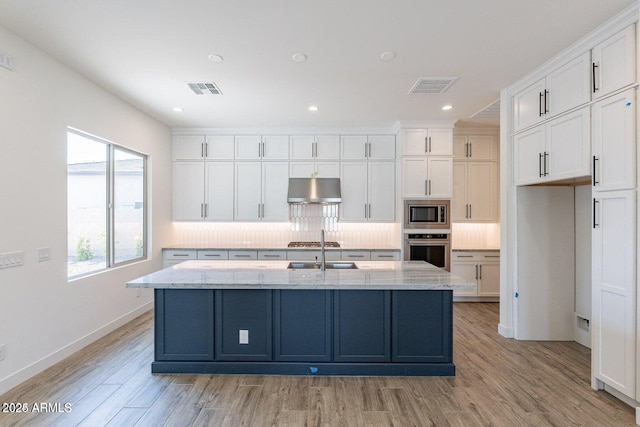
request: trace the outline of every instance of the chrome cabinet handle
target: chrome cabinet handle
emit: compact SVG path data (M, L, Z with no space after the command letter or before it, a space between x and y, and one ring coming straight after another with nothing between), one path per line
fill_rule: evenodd
M201 218L204 218L204 205L205 204L201 203Z
M425 195L428 195L428 180L425 180Z
M469 219L473 218L472 217L472 206L473 205L469 204Z
M548 161L549 153L545 151L544 154L544 176L548 176L549 175L548 168Z
M201 142L201 156L202 158L206 157L204 155L204 143L205 145L204 141L202 144Z
M593 64L592 62L592 89L593 93L597 92L600 88L597 85L598 76L597 75L597 71L599 71L599 65L594 62Z
M542 162L543 154L541 153L539 153L539 177L541 177L543 176L542 167Z
M428 153L429 152L428 147L428 137L425 137L425 153Z
M599 183L597 179L596 170L597 172L596 162L600 160L595 156L593 156L593 173L592 171L593 177L593 184L594 188Z
M479 279L478 272L478 266L476 263L475 268L475 279L477 280Z
M479 277L477 278L481 280L482 278L482 265L479 265L478 267L479 273Z
M469 156L467 157L471 158L472 156L472 143L469 143Z
M596 204L599 204L600 202L594 198L593 201L593 229L595 229L599 227L601 225L597 222L596 217L596 213L597 211Z
M205 148L204 157L207 158L208 158L208 143L205 142L204 144Z

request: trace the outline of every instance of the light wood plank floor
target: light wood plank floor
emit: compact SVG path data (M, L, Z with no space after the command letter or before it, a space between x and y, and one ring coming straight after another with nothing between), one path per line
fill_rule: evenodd
M28 404L28 413L0 413L0 426L276 426L634 426L634 410L606 393L591 391L589 369L590 350L571 342L526 342L504 339L497 334L498 303L455 303L454 361L457 367L457 377L323 377L212 375L151 375L149 366L153 356L152 312L149 312L0 397L0 403L21 402ZM70 402L71 412L32 412L33 405L40 402L63 405Z

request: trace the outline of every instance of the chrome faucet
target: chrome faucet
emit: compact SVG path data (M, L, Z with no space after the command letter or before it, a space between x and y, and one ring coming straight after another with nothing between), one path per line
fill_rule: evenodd
M325 271L325 239L324 230L321 230L320 240L321 256L321 263L320 267L321 271Z

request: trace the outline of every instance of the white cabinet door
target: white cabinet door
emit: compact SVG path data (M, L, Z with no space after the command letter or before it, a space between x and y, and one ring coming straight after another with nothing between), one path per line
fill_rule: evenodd
M541 125L524 132L514 135L514 180L515 185L524 185L538 183L542 181L544 172L543 165L543 154L545 150L545 127Z
M234 162L205 162L206 196L206 202L205 219L215 221L229 221L233 220L234 185L230 178L234 173Z
M635 398L636 323L636 232L636 201L635 190L594 192L594 225L592 239L593 243L592 252L592 314L593 318L592 343L592 371L595 377L630 397Z
M230 135L206 135L205 157L210 160L230 160L234 159L234 136Z
M315 137L312 135L294 135L290 137L290 159L295 159L308 160L314 158L315 146Z
M431 198L451 198L453 190L452 187L452 158L448 157L429 157L427 160L427 196Z
M453 152L454 160L466 160L468 157L468 136L453 136Z
M395 211L396 207L395 192L395 162L368 162L368 177L367 181L368 193L367 220L378 222L386 222L395 220Z
M318 160L338 160L340 157L340 139L338 135L318 135L315 139L315 151L314 158Z
M497 221L498 217L498 190L497 163L493 162L468 162L467 167L467 187L468 219L472 222L488 222Z
M402 158L402 196L405 198L423 198L427 196L427 157L416 157L414 158Z
M542 79L513 96L513 121L514 131L518 131L541 121L545 113L544 102L545 80Z
M368 135L368 148L367 152L369 160L392 160L396 158L395 135Z
M205 173L204 162L173 162L173 169L172 210L173 221L191 220L202 220L204 215Z
M402 131L402 156L425 156L428 152L428 133L427 129L406 129Z
M488 263L484 262L478 262L478 296L483 297L500 297L500 262L492 262Z
M590 84L591 80L589 71L590 63L590 51L585 53L560 67L548 75L546 79L546 86L547 92L545 101L549 110L545 117L553 116L590 101L591 97Z
M341 184L342 200L340 208L340 216L342 220L349 221L363 221L366 219L367 199L367 162L342 162L341 167Z
M468 221L468 208L467 185L467 172L468 162L459 162L453 161L452 179L453 179L451 207L451 221L456 222L464 222Z
M499 148L496 136L488 135L468 135L468 160L497 160Z
M622 93L600 100L592 106L593 148L593 187L598 191L636 188L636 109L635 105L636 97L635 89L631 89Z
M204 157L204 148L205 138L201 135L177 135L173 137L172 148L173 154L172 156L173 160L202 160Z
M236 196L235 200L234 219L242 221L255 221L260 219L262 212L261 187L262 189L261 177L262 171L261 166L261 162L235 162L235 192Z
M340 165L338 161L332 162L329 161L325 162L317 162L309 161L307 162L290 162L290 177L295 178L309 178L314 175L319 178L340 178Z
M477 262L461 262L451 261L451 273L455 275L459 276L467 280L472 283L477 284L476 278L476 274ZM461 290L454 290L454 296L464 296L468 297L470 296L474 297L477 296L477 289L465 289Z
M439 129L428 129L427 134L428 150L427 155L450 156L453 154L453 148L452 143L453 133L452 129Z
M590 175L590 150L591 146L590 131L590 112L588 107L582 109L553 120L546 125L547 148L544 153L549 155L542 161L546 161L545 170L548 174L547 180L557 180L587 176Z
M592 89L597 99L635 82L636 80L636 36L635 25L632 25L593 48L592 52L593 70L594 79Z
M262 137L262 158L266 160L287 160L289 156L289 135L266 135Z
M262 173L262 206L261 219L269 221L287 221L289 212L287 199L289 171L289 164L286 162L264 162L262 165L263 172Z
M363 160L367 158L367 152L368 148L367 143L367 135L343 135L340 137L341 145L341 160Z
M262 154L262 137L259 135L239 135L235 137L235 158L241 160L256 160L261 158Z

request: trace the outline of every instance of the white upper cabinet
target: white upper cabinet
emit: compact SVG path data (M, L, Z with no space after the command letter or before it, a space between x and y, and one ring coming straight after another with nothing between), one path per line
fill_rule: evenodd
M337 135L294 135L290 137L290 158L304 160L338 160L340 155L340 137Z
M636 30L635 25L631 25L624 30L616 34L605 41L599 44L592 49L592 89L595 98L600 98L626 86L636 82Z
M204 220L205 174L204 162L193 162L183 161L173 163L172 213L172 219L175 221L185 221Z
M402 156L414 156L437 155L449 156L453 154L452 139L452 129L406 129L402 131Z
M391 160L395 159L395 135L343 135L340 137L341 155L341 160L361 160L365 159L380 160Z
M234 158L234 137L231 135L176 135L173 139L173 160L181 161L182 160L229 160Z
M289 171L289 162L235 162L235 210L234 219L242 221L288 221L288 207L287 198Z
M566 179L584 177L590 175L590 113L589 108L585 107L518 134L514 135L514 180L516 185L524 185L556 181Z
M602 191L631 189L636 187L636 105L636 89L630 89L624 92L603 99L592 105L593 149L593 174L592 178L594 191Z
M257 160L261 159L268 160L287 160L289 156L289 136L285 135L267 135L263 136L257 135L237 135L235 138L235 158L238 160Z
M234 135L206 135L205 155L207 160L234 160Z
M561 66L525 89L514 95L513 100L513 125L516 132L590 101L590 76L589 72L590 58L590 52L586 52Z
M173 160L203 160L205 157L205 137L202 135L176 135L173 137L172 152Z
M395 162L341 162L341 179L342 201L340 208L340 220L345 221L365 221L386 222L395 220Z
M421 198L448 199L452 197L453 190L452 183L452 169L453 163L451 157L439 157L408 157L402 159L402 194L403 198Z
M453 164L453 195L451 204L452 222L498 222L498 181L497 162L485 161L460 162L456 160Z
M234 173L234 162L230 161L205 162L205 196L205 220L212 221L229 221L233 220L234 185L231 179Z
M336 161L334 162L326 161L318 162L309 161L305 162L290 162L290 178L308 178L312 177L323 178L340 178L340 163Z
M490 135L461 135L453 137L453 153L455 161L464 160L469 160L492 161L497 160L499 149L496 136Z

